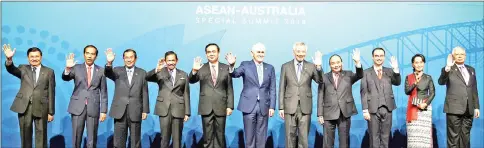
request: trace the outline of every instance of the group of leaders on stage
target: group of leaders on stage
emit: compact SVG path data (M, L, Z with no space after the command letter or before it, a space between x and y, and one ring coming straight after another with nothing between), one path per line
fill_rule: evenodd
M328 61L331 71L323 74L322 65L322 53L318 50L310 62L305 60L307 48L304 42L296 42L293 47L294 58L282 65L280 75L278 93L276 91L276 79L275 68L270 64L264 62L265 46L261 43L254 44L251 50L252 60L244 61L236 68L236 56L231 53L225 55L228 64L219 62L220 47L213 43L206 45L205 51L208 62L204 63L199 56L194 59L192 70L188 73L175 67L179 60L175 52L169 50L158 62L156 68L148 72L134 65L139 57L134 49L126 49L123 54L124 65L116 67L112 64L116 56L111 48L105 51L107 61L105 67L94 64L99 50L91 44L84 48L84 62L78 65L72 53L66 57L66 66L62 73L62 81L74 81L74 87L68 107L72 123L72 147L80 148L85 127L87 127L87 148L96 147L99 122L104 122L108 113L107 78L115 82L114 97L108 115L114 119L114 147L125 147L129 129L132 147L141 147L141 122L150 114L148 91L148 82L158 84L158 94L155 100L154 114L159 116L161 136L161 148L169 147L171 138L173 147L182 147L182 135L183 125L190 117L190 84L200 83L198 114L202 117L203 137L203 148L219 148L226 147L225 133L226 117L232 114L234 107L234 98L232 78L243 78L243 87L237 109L242 112L243 118L245 146L252 148L265 148L268 126L268 118L275 114L276 95L278 95L279 105L278 114L285 122L285 147L307 148L313 101L312 81L318 83L317 104L317 119L324 128L323 147L334 147L335 131L337 127L339 136L339 147L349 147L349 136L352 116L358 114L351 89L354 83L361 81L361 100L363 116L367 121L371 148L383 147L387 148L392 124L392 111L396 108L392 86L399 86L402 80L396 57L391 57L390 68L382 66L385 60L385 50L381 48L372 49L373 66L364 70L360 62L360 51L355 49L352 56L356 71L342 69L343 59L337 54L331 56ZM8 72L21 80L21 86L11 107L12 111L18 113L21 141L21 147L32 147L32 133L35 126L35 147L47 147L47 122L54 121L55 107L55 77L54 70L42 64L42 50L36 47L29 48L27 52L28 64L14 65L12 58L15 52L9 45L3 45L3 50L6 57L5 67ZM438 84L447 86L444 108L446 114L448 147L470 147L470 134L473 118L479 118L479 102L476 77L474 68L464 64L466 57L465 49L458 46L452 50L438 80ZM407 119L407 147L432 147L431 103L436 93L432 77L424 72L425 58L423 54L415 54L411 60L413 71L405 77L405 92L408 96Z

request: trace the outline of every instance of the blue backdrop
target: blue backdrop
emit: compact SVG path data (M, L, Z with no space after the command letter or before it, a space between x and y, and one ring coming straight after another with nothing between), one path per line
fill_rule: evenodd
M239 61L250 60L250 47L257 42L265 43L267 49L265 61L275 66L278 77L282 63L292 59L292 44L297 41L305 41L308 46L308 61L316 50L321 50L324 54L324 72L330 72L326 62L331 54L338 53L343 57L345 69L354 70L351 59L351 49L361 48L364 69L372 65L371 50L375 47L384 47L387 51L387 61L392 55L397 57L401 68L402 78L411 72L410 57L416 53L422 53L428 57L425 71L433 76L435 82L445 62L446 57L454 46L460 45L467 49L467 64L476 67L481 106L484 106L483 69L484 61L484 2L456 3L435 3L372 2L352 3L348 2L336 3L289 3L265 2L253 3L243 2L237 3L153 2L2 2L2 44L10 44L17 49L14 59L16 65L27 63L26 51L29 47L36 46L44 50L43 63L56 71L56 109L55 120L48 124L48 134L51 147L71 147L71 120L66 108L73 89L73 82L62 82L60 75L65 66L65 55L70 52L76 53L76 59L82 62L82 48L89 43L97 46L100 51L96 64L104 65L106 61L104 52L106 48L113 47L117 55L115 65L122 65L122 51L127 48L134 48L138 53L139 59L136 66L149 70L155 68L157 60L168 50L177 51L180 60L177 68L190 71L194 57L201 56L205 61L204 46L213 41L221 46L221 61L226 62L223 55L228 52L236 53ZM2 53L1 84L1 123L2 147L19 147L20 139L17 115L9 109L20 86L19 80L7 73L2 64L6 61ZM406 147L406 130L405 121L407 96L403 93L403 84L394 88L398 108L393 115L391 147ZM200 141L202 135L201 118L197 114L199 83L191 86L191 110L193 115L183 128L183 142L188 147L196 146ZM446 147L446 125L443 110L445 86L436 85L437 95L432 103L435 146ZM351 138L351 147L364 147L368 144L367 122L362 119L359 82L353 86L355 99L359 114L352 117ZM243 145L243 135L242 112L235 111L227 118L226 135L228 147L239 147ZM152 114L142 124L142 146L146 147L159 145L159 124L158 117ZM284 136L283 119L273 116L269 121L268 147L284 147ZM109 118L99 125L98 147L108 147L112 146L113 119ZM316 122L316 96L313 100L313 109L309 147L321 147L323 127ZM484 130L483 117L473 121L471 136L472 147L484 147L482 139ZM158 87L150 83L149 88L151 113L153 111ZM237 105L242 87L242 79L234 79L235 106ZM114 87L113 82L108 80L109 105L111 105ZM313 95L318 92L314 88Z

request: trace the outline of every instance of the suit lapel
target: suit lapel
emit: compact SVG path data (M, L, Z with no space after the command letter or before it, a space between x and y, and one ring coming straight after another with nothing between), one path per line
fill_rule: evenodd
M83 78L83 80L81 81L85 82L86 88L88 88L90 87L86 85L88 85L87 80L87 71L86 64L84 63L82 64L81 65L81 75Z
M335 89L338 89L340 87L341 83L341 81L344 79L341 79L345 76L345 72L343 71L341 71L339 76L338 79L337 84L337 88Z
M461 72L459 68L456 64L454 64L452 69L453 69L457 70L455 71L458 72L457 75L462 81L465 85L465 79L463 77ZM466 69L468 69L467 66Z
M91 79L90 86L88 86L89 89L96 80L97 79L95 79L98 73L98 69L96 65L94 64L93 63L91 70L92 70L92 74Z
M216 87L217 86L221 78L220 79L221 74L219 73L221 73L223 68L222 67L220 63L221 62L218 62L218 66L215 67L218 67L217 75L216 84L213 86Z
M327 73L326 75L329 79L330 83L332 84L335 89L336 89L334 82L334 80L332 72Z
M44 76L44 75L46 72L45 66L44 68L43 65L42 65L39 72L39 76L37 81L37 85L34 86L35 89L38 85L40 83L45 79Z
M27 75L29 79L29 83L30 82L32 87L36 87L34 85L33 77L32 76L33 74L31 65L28 65L27 68Z
M297 83L298 85L299 83L299 81L297 77L297 72L295 67L294 62L295 59L291 61L290 66L290 72L292 72L292 76L293 75L295 80Z
M130 85L129 88L131 89L136 82L137 82L138 74L138 69L135 67L133 67L133 72Z
M268 68L268 64L264 63L263 64L263 75L262 84L260 84L260 86L264 83L266 79L269 80L269 72L267 66Z
M371 68L371 76L370 78L372 78L369 80L373 81L375 86L378 91L379 91L379 87L377 83L377 81L378 77L375 71L375 69L373 65ZM382 67L382 79L384 74L383 67L382 65Z
M469 86L474 83L475 83L474 79L475 81L474 76L474 72L469 70L471 69L466 65L465 65L469 75L469 80L468 84Z
M130 87L129 83L129 79L127 74L126 67L123 67L121 70L121 75L125 76L124 77L124 79L122 81L126 82L124 83L128 89Z
M300 74L300 78L298 82L299 82L300 85L303 79L304 80L305 80L307 75L308 77L309 75L310 74L306 74L307 67L308 63L306 60L303 60L302 64L303 62L303 64Z
M176 69L176 73L175 80L173 88L174 88L179 85L181 85L177 83L181 81L180 80L182 77L181 71L178 69Z
M254 80L257 85L258 83L258 86L260 86L259 82L258 78L259 79L257 71L257 67L254 61L250 62L251 64L249 65L251 70L252 70L251 72L253 75Z
M208 62L206 63L205 63L199 71L207 71L208 76L209 79L209 83L211 84L210 86L214 87L213 80L212 82L211 70L210 63ZM204 78L207 77L207 76L203 76Z
M173 82L171 80L171 74L169 72L168 68L166 67L162 69L160 73L164 82L164 83L171 91L174 87Z

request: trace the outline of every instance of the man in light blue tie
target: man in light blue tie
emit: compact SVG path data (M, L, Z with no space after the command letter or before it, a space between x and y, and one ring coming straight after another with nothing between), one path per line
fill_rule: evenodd
M229 53L225 56L230 66L230 72L232 77L235 78L243 77L243 88L237 109L243 112L243 117L246 148L264 148L266 141L268 122L268 118L273 116L274 112L276 93L276 85L275 70L272 65L263 62L265 54L265 46L261 43L257 43L252 47L251 54L254 60L248 61L243 61L239 67L234 70L234 66L236 61L236 56Z

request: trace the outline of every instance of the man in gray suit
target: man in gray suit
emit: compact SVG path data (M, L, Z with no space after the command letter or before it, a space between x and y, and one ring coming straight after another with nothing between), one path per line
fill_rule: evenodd
M10 109L18 114L21 140L20 146L23 148L32 148L32 135L33 121L35 124L35 147L47 147L47 121L50 122L54 120L55 104L55 75L52 69L41 64L42 58L42 53L40 49L36 47L28 48L27 54L29 65L20 64L17 68L13 63L13 59L16 49L11 50L10 45L3 45L3 50L6 56L6 60L5 67L8 72L21 80L21 85L19 90Z
M156 68L148 72L146 79L150 82L154 82L158 84L159 89L155 109L155 114L159 116L161 135L161 143L160 147L165 148L169 147L171 136L173 139L173 148L182 148L182 138L183 122L185 122L189 119L190 113L190 96L189 85L187 73L175 67L178 61L176 53L172 51L165 52L165 58L160 59Z
M89 148L96 147L98 126L99 121L103 122L105 120L106 116L108 102L107 95L106 80L103 67L93 64L98 54L98 51L96 47L92 45L87 45L84 49L84 55L85 63L76 65L77 61L74 61L74 54L70 53L66 60L66 66L65 70L62 74L62 80L67 81L74 80L75 86L69 103L68 110L71 115L73 133L72 139L73 147L80 148L81 146L84 128L84 127L87 122L87 141L85 145Z
M105 76L115 82L115 92L109 115L114 118L114 146L118 148L125 148L128 131L129 127L131 142L131 148L141 148L141 121L146 119L147 115L149 112L149 106L148 87L146 79L146 71L140 68L135 66L137 59L136 51L132 49L127 49L123 52L124 66L121 66L113 68L112 64L115 58L115 54L110 47L106 52L107 59L107 63L105 67Z
M338 55L332 55L329 59L329 64L331 68L331 72L326 73L323 77L323 83L318 86L318 113L319 121L324 127L323 148L334 148L335 132L336 127L338 127L339 141L339 147L344 148L349 147L349 136L351 124L351 116L356 115L357 112L352 93L352 85L363 77L363 70L360 61L360 53L358 49L353 50L353 58L356 68L356 74L351 71L342 70L342 58Z
M402 83L396 58L392 56L391 59L390 64L392 68L387 68L382 65L385 59L385 50L382 48L374 48L372 54L374 65L364 71L363 77L361 81L360 94L361 92L362 106L364 119L368 121L368 129L370 137L370 147L375 148L383 147L384 148L388 148L389 141L392 123L392 112L396 107L392 87L392 85L398 86Z
M475 69L468 65L464 64L466 57L466 53L464 48L458 46L453 49L452 54L448 55L446 66L442 70L438 81L439 85L446 85L447 88L444 106L444 112L446 113L447 131L447 148L470 148L470 131L472 127L473 117L478 119L480 115L479 108L479 101Z
M285 120L286 142L285 141L286 146L291 148L295 147L304 148L308 148L308 137L311 118L310 118L312 111L312 100L313 96L311 86L313 80L318 84L322 83L322 71L321 64L322 56L321 52L317 51L313 60L314 64L304 60L307 50L305 43L301 42L296 42L293 47L294 59L282 65L280 76L279 95L279 114L281 118ZM296 134L298 137L298 144L296 144Z
M232 81L229 71L229 66L218 61L219 57L220 49L218 45L210 42L205 48L206 55L209 62L202 65L202 61L200 57L195 58L192 71L189 76L189 82L192 84L196 83L200 81L200 90L198 114L202 116L203 138L204 143L203 144L205 148L226 148L225 133L226 116L231 115L234 105L234 99Z

